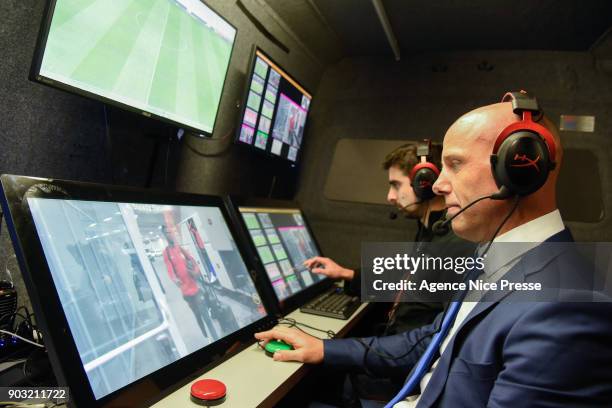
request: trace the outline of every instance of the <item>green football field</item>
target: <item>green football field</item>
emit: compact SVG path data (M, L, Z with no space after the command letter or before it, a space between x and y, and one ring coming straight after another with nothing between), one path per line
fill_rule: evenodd
M57 0L41 69L42 75L183 123L207 131L212 130L232 47L231 41L221 37L199 19L189 14L176 0Z

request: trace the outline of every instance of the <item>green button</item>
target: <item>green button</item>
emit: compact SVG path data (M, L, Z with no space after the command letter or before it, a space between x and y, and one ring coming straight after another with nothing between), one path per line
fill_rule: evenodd
M265 347L266 351L273 354L277 351L284 350L292 350L293 348L292 346L282 341L278 340L279 341L275 340L267 343Z

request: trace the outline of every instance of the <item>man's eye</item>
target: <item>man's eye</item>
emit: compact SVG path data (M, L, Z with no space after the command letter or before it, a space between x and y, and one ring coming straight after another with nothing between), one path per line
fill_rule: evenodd
M452 160L450 164L451 169L455 171L458 170L461 164L461 161L459 160Z

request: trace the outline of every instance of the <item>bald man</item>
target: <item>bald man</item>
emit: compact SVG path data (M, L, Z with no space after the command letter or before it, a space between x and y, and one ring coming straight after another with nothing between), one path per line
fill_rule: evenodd
M612 303L538 302L511 302L517 292L509 291L502 303L495 293L486 293L482 302L457 302L453 313L440 314L434 323L409 332L390 337L322 341L289 329L274 330L257 334L257 338L266 341L273 338L283 339L294 345L295 350L278 353L273 358L279 361L294 360L359 370L365 368L377 375L384 376L400 371L408 374L431 348L434 352L431 362L407 377L407 382L420 385L407 398L404 392L391 402L398 407L612 407ZM567 253L544 250L540 243L574 241L563 223L555 201L556 182L562 158L560 142L553 125L545 119L540 121L549 140L539 139L539 146L545 148L532 157L516 152L510 156L510 172L514 168L551 172L528 195L512 194L524 186L500 183L504 175L493 175L491 159L498 137L509 126L537 115L539 108L524 96L515 94L513 101L486 106L470 112L458 119L446 132L443 149L443 169L434 187L436 193L444 196L453 228L460 237L480 243L532 242L533 250L509 257L503 250L495 254L495 262L488 262L481 277L484 281L497 282L502 278L523 281L569 280L579 290L588 290L588 280L581 279L589 266ZM444 320L451 323L439 342L431 340ZM496 193L502 199L481 201L464 211L474 201ZM383 406L373 401L361 401L365 406ZM547 156L557 166L546 166Z

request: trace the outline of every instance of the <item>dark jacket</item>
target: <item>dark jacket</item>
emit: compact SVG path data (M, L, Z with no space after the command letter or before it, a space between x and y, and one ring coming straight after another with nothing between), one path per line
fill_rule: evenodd
M491 292L471 311L445 349L417 407L612 407L612 323L612 302L512 302L507 300L520 293L511 291L507 293ZM387 359L372 351L366 355L364 346L356 339L324 341L325 363L338 367L362 369L365 361L368 369L380 375L408 374L429 343L441 313L433 324L393 336L363 339L380 353L398 356L405 354L422 336L427 339L414 347L413 351L399 359ZM528 252L504 277L512 281L565 281L563 286L588 290L590 265L574 253L539 250L540 246ZM567 228L546 241L553 242L572 240Z

